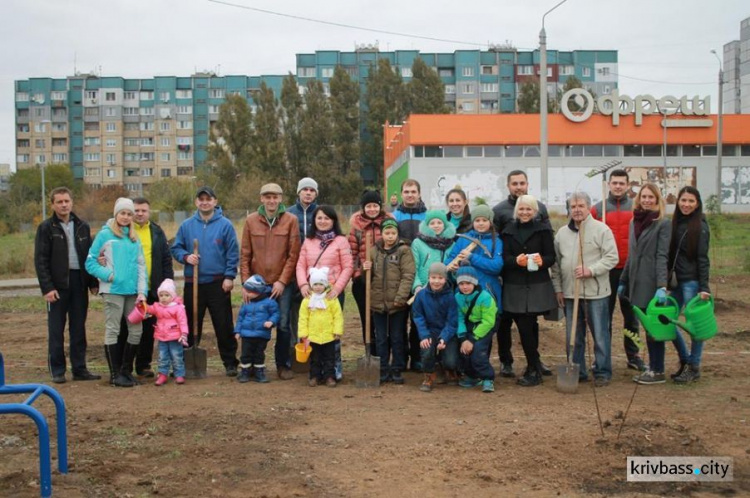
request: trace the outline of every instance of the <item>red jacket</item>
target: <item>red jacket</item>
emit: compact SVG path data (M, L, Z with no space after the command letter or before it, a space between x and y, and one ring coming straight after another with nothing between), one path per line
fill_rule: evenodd
M633 203L626 193L620 200L616 198L611 194L608 195L606 209L606 224L612 230L615 240L619 255L619 261L615 268L620 269L624 268L628 255L629 226L633 216ZM602 207L602 203L600 202L592 206L591 213L594 218L601 221Z
M348 238L351 249L354 270L353 277L356 278L360 276L362 263L366 258L366 251L365 247L366 241L366 234L369 230L371 234L371 243L374 247L375 242L382 238L380 226L385 219L393 219L394 217L389 213L381 213L376 219L370 219L364 216L362 211L358 211L351 216L350 221L350 231Z

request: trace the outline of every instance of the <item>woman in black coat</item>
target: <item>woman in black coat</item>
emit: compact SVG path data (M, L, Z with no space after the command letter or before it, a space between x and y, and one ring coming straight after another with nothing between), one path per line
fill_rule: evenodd
M529 194L518 197L514 212L514 221L507 224L502 234L504 267L503 272L503 312L508 313L518 327L523 349L527 359L528 365L523 377L518 380L520 386L535 386L542 383L542 375L538 349L538 330L535 326L537 317L557 307L556 299L548 269L556 262L553 233L550 227L537 220L538 204L535 198Z

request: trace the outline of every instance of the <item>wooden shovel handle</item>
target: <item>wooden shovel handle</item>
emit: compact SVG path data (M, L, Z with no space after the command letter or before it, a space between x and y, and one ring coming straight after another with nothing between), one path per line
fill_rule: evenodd
M572 358L573 353L573 349L575 345L575 339L577 332L577 326L578 312L580 297L580 289L581 279L575 277L574 290L574 298L570 339L570 358ZM583 266L583 245L584 227L581 223L578 234L578 265ZM584 329L584 335L585 333L585 327Z
M193 274L193 285L192 289L193 309L193 329L196 339L194 343L195 346L199 345L200 341L200 337L198 334L198 288L199 266L199 261L194 265ZM199 246L198 239L194 239L193 244L193 253L195 256L199 256Z
M368 346L371 342L371 277L370 270L364 270L365 288L365 341ZM368 232L366 234L365 243L366 261L371 262L370 250L372 242L371 237L372 233Z

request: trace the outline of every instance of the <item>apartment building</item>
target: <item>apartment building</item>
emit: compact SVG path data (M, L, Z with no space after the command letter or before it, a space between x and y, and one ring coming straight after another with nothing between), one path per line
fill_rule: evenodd
M722 96L724 113L731 114L737 113L750 114L750 16L740 22L740 39L731 41L723 46L723 78L724 82Z

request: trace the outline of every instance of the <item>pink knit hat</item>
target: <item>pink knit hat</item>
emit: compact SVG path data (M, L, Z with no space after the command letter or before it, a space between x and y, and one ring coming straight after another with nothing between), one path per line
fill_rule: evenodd
M158 288L157 293L166 292L170 294L173 298L177 297L176 287L174 282L172 279L166 278L161 284Z

